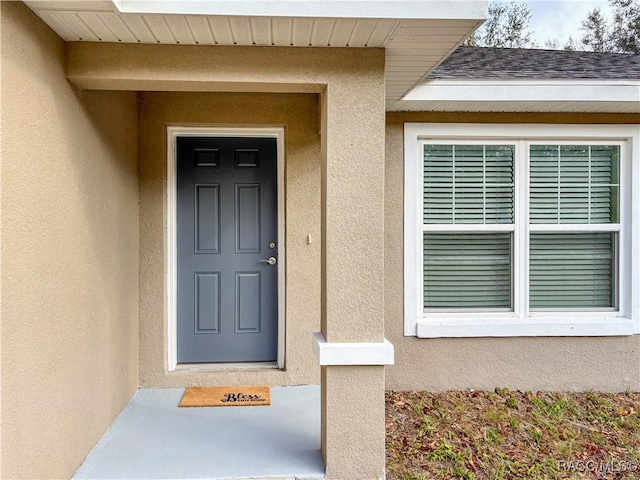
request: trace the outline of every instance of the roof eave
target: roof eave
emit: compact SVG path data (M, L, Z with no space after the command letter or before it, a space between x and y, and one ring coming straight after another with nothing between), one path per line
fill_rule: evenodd
M487 7L487 0L440 0L436 2L426 2L422 0L372 0L366 1L354 0L253 0L249 2L234 0L209 0L205 2L196 0L158 0L151 2L147 0L111 0L120 13L240 16L294 17L319 18L406 19L432 20L447 19L486 19Z
M425 81L416 87L399 101L390 106L389 111L485 111L490 112L513 111L559 112L564 111L622 113L640 113L640 80L610 79L538 79L504 80L495 79L485 80L434 79Z
M135 43L197 45L241 45L245 46L385 48L387 68L385 72L387 104L397 102L443 60L487 18L488 0L440 0L436 2L421 0L255 0L160 0L152 2L147 0L107 0L88 2L65 0L34 1L25 0L26 4L67 42Z

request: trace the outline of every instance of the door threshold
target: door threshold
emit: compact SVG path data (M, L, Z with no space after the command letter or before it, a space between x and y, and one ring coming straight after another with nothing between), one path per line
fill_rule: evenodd
M278 362L248 362L246 363L183 363L177 364L174 370L176 371L199 370L199 371L206 370L216 371L227 370L251 370L274 369L278 369Z

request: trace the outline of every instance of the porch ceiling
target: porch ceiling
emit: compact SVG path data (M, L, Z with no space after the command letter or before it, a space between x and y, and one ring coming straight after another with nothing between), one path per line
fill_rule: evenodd
M164 44L323 47L361 47L386 49L386 110L398 110L402 98L485 20L488 0L441 0L437 1L411 0L375 0L363 1L341 0L257 0L253 2L220 0L202 1L167 0L154 2L129 0L95 1L24 1L27 5L65 41Z

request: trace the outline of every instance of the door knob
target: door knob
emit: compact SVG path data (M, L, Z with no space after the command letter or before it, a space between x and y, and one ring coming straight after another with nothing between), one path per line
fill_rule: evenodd
M273 266L277 263L277 259L273 256L268 259L261 259L260 262L263 263L270 264L268 265Z

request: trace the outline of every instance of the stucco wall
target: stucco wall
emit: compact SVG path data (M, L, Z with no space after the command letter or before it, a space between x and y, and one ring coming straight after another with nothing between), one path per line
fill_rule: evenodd
M140 282L140 378L142 386L165 387L173 386L229 384L264 384L279 385L320 383L320 372L311 345L311 333L320 329L320 139L318 131L318 96L313 94L212 93L148 92L141 95L140 120L140 239L141 243ZM166 124L221 126L285 126L286 265L286 370L186 371L167 371L167 322L165 253L166 245ZM307 235L311 235L312 243L307 244Z
M387 115L386 137L385 234L385 334L395 347L397 364L387 368L386 384L388 389L441 391L472 388L477 389L492 389L496 386L527 390L640 390L640 336L597 338L480 338L424 339L403 337L403 122L578 123L640 123L640 115L517 114L408 113Z
M138 190L137 167L137 100L135 92L78 92L64 78L64 43L21 2L1 2L1 70L2 104L1 211L2 403L2 479L69 478L138 387Z

